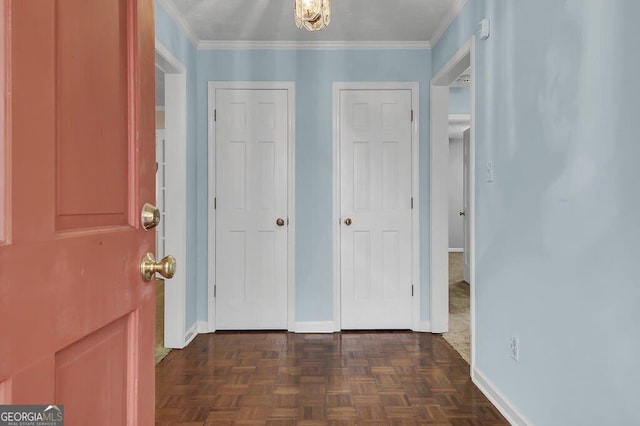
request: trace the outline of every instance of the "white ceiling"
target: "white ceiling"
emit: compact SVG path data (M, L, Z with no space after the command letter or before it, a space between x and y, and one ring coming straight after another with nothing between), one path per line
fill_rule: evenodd
M198 44L251 42L270 43L296 42L311 43L348 43L387 42L391 44L413 44L417 47L428 47L434 44L467 0L332 0L331 11L331 22L327 28L318 32L311 32L297 29L294 22L294 0L161 0L168 12L176 17L194 43Z

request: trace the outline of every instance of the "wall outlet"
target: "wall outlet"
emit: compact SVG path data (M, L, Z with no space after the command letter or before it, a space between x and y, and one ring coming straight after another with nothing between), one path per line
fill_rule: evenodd
M510 348L510 355L513 360L517 362L519 362L520 349L519 346L519 338L513 336L511 337Z

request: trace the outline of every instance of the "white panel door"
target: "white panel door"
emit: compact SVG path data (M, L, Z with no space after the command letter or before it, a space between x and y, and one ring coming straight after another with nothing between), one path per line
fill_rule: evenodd
M216 106L216 288L216 328L221 329L287 329L287 192L288 110L286 90L254 90L216 89Z
M343 329L407 329L412 327L412 205L412 160L411 90L341 90L340 95L340 154L341 198L341 323Z
M463 134L463 209L464 213L463 222L463 240L464 244L463 265L463 277L466 282L470 284L470 252L471 248L470 241L470 209L469 196L470 180L471 176L470 171L470 147L470 129L466 129Z

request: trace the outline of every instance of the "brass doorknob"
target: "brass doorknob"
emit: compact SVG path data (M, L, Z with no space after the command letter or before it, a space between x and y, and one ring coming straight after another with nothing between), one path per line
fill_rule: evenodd
M464 211L460 211L462 212L459 212L459 216L465 216L465 212Z
M276 221L277 226L281 227L285 225L285 223L284 219L280 218L279 217Z
M346 218L344 222L346 226L350 226L352 223L352 219L350 218Z
M176 269L176 259L172 256L166 256L157 262L153 253L148 252L143 257L140 266L141 275L144 281L150 281L152 280L156 272L166 278L171 278L174 276Z
M144 230L148 230L153 228L157 226L160 222L160 213L159 209L155 206L149 203L145 203L142 208L141 213L141 220L142 226Z

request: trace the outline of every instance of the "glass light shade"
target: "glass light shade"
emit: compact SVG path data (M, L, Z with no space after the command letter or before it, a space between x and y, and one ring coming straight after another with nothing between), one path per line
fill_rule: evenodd
M303 26L310 31L316 31L324 28L330 23L330 0L295 0L295 20L297 28L302 28Z

